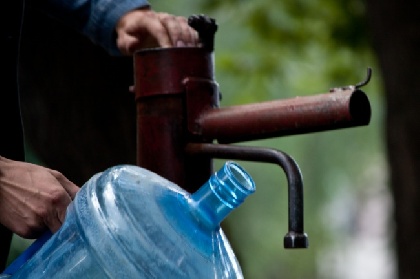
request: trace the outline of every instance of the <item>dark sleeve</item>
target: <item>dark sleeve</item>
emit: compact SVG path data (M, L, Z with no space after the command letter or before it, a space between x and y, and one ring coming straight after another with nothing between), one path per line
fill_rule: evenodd
M115 28L118 20L126 13L137 8L149 6L147 0L59 0L36 0L36 5L40 5L40 8L49 15L72 27L92 40L96 44L100 45L108 51L112 55L121 55L116 45Z
M0 80L2 85L0 88L0 155L10 159L24 161L23 131L21 121L19 103L17 80L16 76L17 70L17 58L19 35L23 5L23 1L15 0L2 3L4 11L7 11L7 16L0 16L0 44L1 62L0 67L2 68ZM0 224L0 272L4 269L9 252L12 235L13 233Z

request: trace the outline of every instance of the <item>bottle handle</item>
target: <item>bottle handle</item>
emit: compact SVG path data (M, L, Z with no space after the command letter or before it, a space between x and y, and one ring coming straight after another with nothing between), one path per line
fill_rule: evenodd
M21 268L20 267L28 261L51 237L53 235L51 231L48 230L36 240L25 250L3 271L2 275L6 274L8 275L12 275L17 271Z

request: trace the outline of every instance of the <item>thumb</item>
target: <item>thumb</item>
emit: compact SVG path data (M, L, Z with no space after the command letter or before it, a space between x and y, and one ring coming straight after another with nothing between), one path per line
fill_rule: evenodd
M60 200L55 207L51 209L50 213L44 218L45 225L49 228L52 233L54 233L59 230L61 226L64 222L66 216L66 212L68 204L71 202L70 197L63 191L64 195L61 196Z

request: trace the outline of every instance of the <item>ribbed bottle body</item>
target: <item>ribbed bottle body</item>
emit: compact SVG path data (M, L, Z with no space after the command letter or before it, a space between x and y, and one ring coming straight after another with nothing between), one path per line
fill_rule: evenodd
M111 168L91 178L81 189L69 207L65 221L61 229L17 272L10 278L102 278L223 278L242 278L242 272L229 243L220 226L208 226L201 213L203 205L206 212L210 209L204 199L197 199L176 185L156 174L136 166L123 165ZM203 185L211 195L215 193L208 184Z

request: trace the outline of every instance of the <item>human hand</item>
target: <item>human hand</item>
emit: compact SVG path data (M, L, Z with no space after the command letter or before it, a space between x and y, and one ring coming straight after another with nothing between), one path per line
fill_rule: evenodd
M188 25L188 20L184 17L176 16L165 13L161 13L153 11L147 8L143 8L129 12L122 17L119 21L116 28L117 36L117 46L124 55L131 55L137 50L145 48L160 47L166 47L199 46L199 38L197 32Z
M75 196L79 189L78 187L57 171L40 166L28 163L10 160L0 156L0 223L12 231L21 236L27 238L35 238L41 235L47 228L54 233L59 229L64 221L67 207Z

